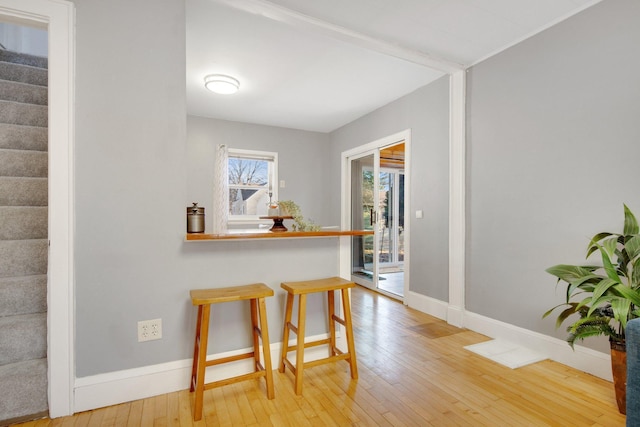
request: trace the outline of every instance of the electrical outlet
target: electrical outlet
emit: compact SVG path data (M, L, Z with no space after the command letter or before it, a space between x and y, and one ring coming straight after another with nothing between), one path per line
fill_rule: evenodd
M138 321L138 342L142 342L147 341L161 339L162 337L162 319L154 319L152 320Z

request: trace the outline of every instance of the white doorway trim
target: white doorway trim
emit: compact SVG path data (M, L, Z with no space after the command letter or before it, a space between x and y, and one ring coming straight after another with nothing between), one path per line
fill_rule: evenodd
M452 325L463 328L465 305L466 231L466 116L466 70L460 70L450 74L450 131L449 154L450 159L449 176L449 300L447 312L447 322Z
M411 181L410 177L411 169L411 128L352 149L342 152L341 159L341 229L346 230L351 228L351 179L349 159L363 153L373 150L378 149L404 141L405 145L405 204L404 209L405 217L411 212ZM403 304L408 305L410 277L410 222L409 218L405 218L404 227L404 243L405 251L404 260L405 264L404 273L404 289ZM340 273L343 278L351 278L351 238L341 238L340 251Z
M49 129L48 141L49 147L49 229L48 294L48 393L50 418L73 414L74 353L74 167L74 78L75 44L74 31L75 19L73 2L61 0L0 0L0 18L15 23L41 27L48 29L49 45L49 86Z

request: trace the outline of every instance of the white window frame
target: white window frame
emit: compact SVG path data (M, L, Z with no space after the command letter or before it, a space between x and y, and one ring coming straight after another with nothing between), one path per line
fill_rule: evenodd
M228 148L228 158L237 157L254 160L265 160L270 162L268 174L269 174L272 194L272 201L278 201L278 153L274 152L255 150L231 148ZM268 224L273 223L269 220L263 220L259 219L259 215L233 215L229 212L228 219L228 223L232 225L235 224ZM229 193L225 199L229 199Z

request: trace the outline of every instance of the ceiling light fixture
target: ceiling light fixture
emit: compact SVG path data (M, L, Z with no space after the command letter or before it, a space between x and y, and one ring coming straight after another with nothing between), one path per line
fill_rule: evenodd
M211 74L213 75L208 75L204 78L205 82L205 87L209 90L215 93L222 94L232 94L238 91L240 84L238 80L232 77L227 75L217 74Z

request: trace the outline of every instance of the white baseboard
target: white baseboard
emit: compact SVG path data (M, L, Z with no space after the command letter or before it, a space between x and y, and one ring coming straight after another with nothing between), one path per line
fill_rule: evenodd
M529 330L467 311L463 311L456 307L449 307L448 303L409 291L407 300L407 306L446 321L454 326L461 326L494 339L502 339L543 354L550 359L609 381L612 381L610 355L581 346L575 345L575 351L563 340Z
M464 312L464 327L495 339L503 339L544 354L547 358L612 382L610 355L581 346L575 345L573 351L566 341L526 329L470 312Z
M445 302L410 291L405 298L405 302L409 307L430 315L443 320L447 320L448 304Z
M161 364L79 378L75 379L74 390L74 405L73 409L75 413L113 405L190 388L190 382L192 359L186 359ZM208 367L206 374L208 382L252 372L253 368L253 359L245 359L226 364ZM327 357L327 345L307 348L305 352L305 361L311 361ZM272 369L277 370L280 356L281 343L271 344L271 351ZM209 356L209 358L219 358L245 353L252 350L248 348ZM344 334L337 334L337 344L339 348L346 349ZM306 342L326 339L329 334L322 334L315 336L307 337Z

